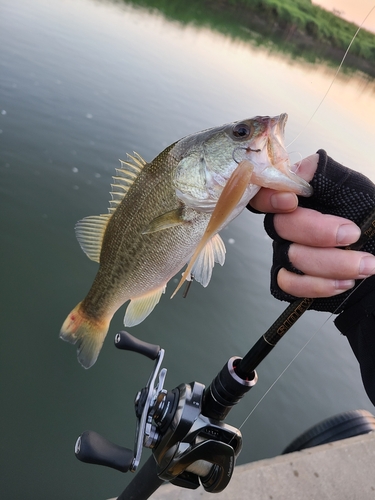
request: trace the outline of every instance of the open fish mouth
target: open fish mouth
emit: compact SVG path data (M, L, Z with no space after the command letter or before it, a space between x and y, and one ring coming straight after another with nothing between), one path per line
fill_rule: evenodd
M292 172L289 157L284 145L285 126L288 118L286 112L274 117L259 117L258 119L264 123L264 133L267 138L266 147L259 153L264 156L262 163L266 167L262 169L255 168L252 177L252 183L256 184L259 186L280 190L293 192L298 195L309 197L312 193L312 188L309 183ZM245 154L243 159L247 159Z
M288 116L285 113L275 117L254 117L260 128L256 141L250 146L236 148L234 152L242 150L242 158L240 162L233 156L238 165L231 174L218 199L204 234L186 268L179 283L172 296L173 297L186 279L189 279L190 273L197 258L211 238L228 223L236 209L243 204L244 197L248 189L252 185L293 192L299 195L308 196L312 195L312 187L304 180L291 171L289 158L284 145L284 131ZM256 189L250 197L246 199L246 203L257 193Z

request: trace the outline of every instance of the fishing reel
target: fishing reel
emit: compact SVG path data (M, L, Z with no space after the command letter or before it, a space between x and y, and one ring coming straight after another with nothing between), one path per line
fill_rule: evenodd
M172 390L165 390L164 386L167 370L161 367L165 351L158 346L146 343L135 338L126 332L119 332L114 339L117 348L137 352L156 362L146 385L135 397L135 412L137 421L134 451L114 444L95 432L86 430L77 440L75 450L76 457L83 462L107 466L123 472L136 471L140 462L143 447L152 449L158 478L161 482L166 481L181 487L194 489L202 485L206 491L214 493L222 491L228 484L232 475L236 459L242 448L242 437L239 430L223 422L230 410L257 381L256 371L252 372L252 376L242 379L236 373L236 367L242 358L232 357L207 388L201 383L182 384Z

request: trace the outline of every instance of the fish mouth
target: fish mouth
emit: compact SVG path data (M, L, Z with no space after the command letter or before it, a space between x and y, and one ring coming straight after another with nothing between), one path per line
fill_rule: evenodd
M279 190L292 192L298 195L308 197L312 195L313 190L309 183L294 173L291 169L289 157L284 144L285 127L288 117L286 112L274 117L263 117L263 120L265 128L264 132L267 137L266 147L264 148L264 152L268 157L265 168L259 170L255 168L252 178L252 182L260 186Z
M288 118L287 113L283 113L277 116L258 116L250 120L255 124L256 132L253 138L247 147L236 147L233 153L233 158L238 165L242 160L248 160L254 165L254 169L252 177L251 183L260 187L265 187L281 191L285 191L292 192L298 195L308 197L312 195L312 188L308 182L292 172L289 157L284 144L284 138L285 128Z
M233 152L233 159L237 165L227 180L216 203L205 231L188 264L177 287L171 297L173 297L188 277L198 256L210 239L238 214L238 208L242 209L256 193L260 187L266 187L283 191L293 192L300 195L307 196L312 195L312 187L304 180L291 171L289 158L284 145L284 131L288 116L284 113L275 117L257 117L252 120L257 129L253 141L249 141L245 147L236 147ZM235 158L236 151L242 155L241 161ZM242 128L246 129L246 122Z

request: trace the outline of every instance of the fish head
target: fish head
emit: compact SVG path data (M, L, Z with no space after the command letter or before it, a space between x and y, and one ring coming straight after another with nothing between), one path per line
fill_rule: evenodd
M197 210L212 212L224 187L240 162L247 159L254 168L252 177L238 208L242 210L252 197L259 191L260 187L267 187L279 190L293 192L299 195L308 196L312 195L312 188L307 182L292 172L289 158L284 143L285 125L287 121L287 113L274 117L260 116L235 122L191 135L177 142L170 152L174 157L177 165L174 172L173 180L177 195L186 205Z

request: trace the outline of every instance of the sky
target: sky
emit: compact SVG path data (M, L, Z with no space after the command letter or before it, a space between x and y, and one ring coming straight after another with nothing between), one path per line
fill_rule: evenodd
M365 29L375 32L375 0L313 0L313 3L324 7L326 10L331 11L335 10L337 14L346 19L359 25L363 22L364 19L373 7L373 10L364 24Z

